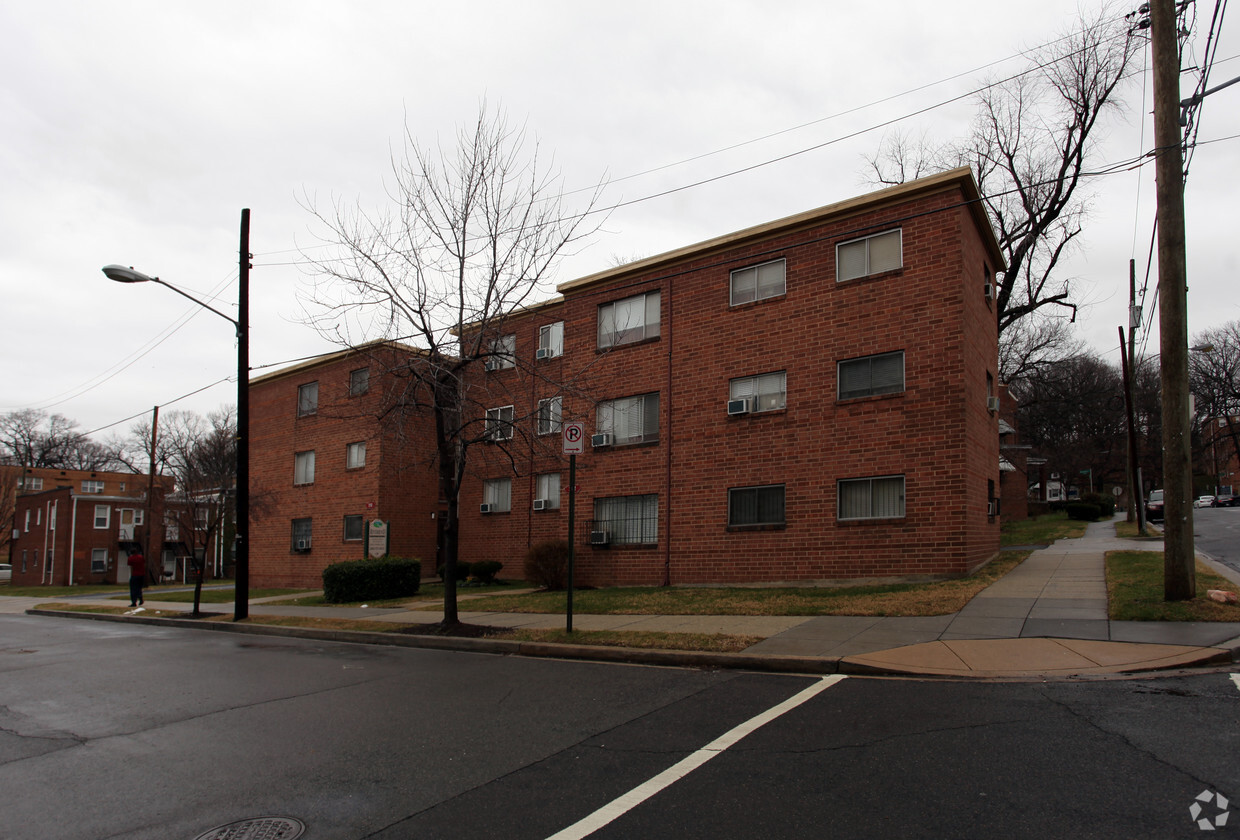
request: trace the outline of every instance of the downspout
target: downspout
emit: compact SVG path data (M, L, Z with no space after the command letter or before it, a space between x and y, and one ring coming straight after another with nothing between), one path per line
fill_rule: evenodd
M46 527L50 532L51 538L51 554L54 563L56 544L56 530L53 523L53 518L55 510L55 503L50 501L45 504ZM68 584L72 584L71 576Z
M77 505L78 497L75 495L71 495L72 502L71 531L69 551L70 561L70 571L72 571L72 559L74 555L76 543Z
M665 563L663 586L671 586L672 517L672 462L673 440L672 414L673 402L672 392L673 378L673 292L674 281L669 278L667 299L668 317L667 369L667 425L666 482L666 530Z
M44 538L41 550L45 563L44 576L48 577L50 583L55 582L51 575L51 571L53 562L47 550L50 526L50 520L47 516L46 504L45 502L44 519Z

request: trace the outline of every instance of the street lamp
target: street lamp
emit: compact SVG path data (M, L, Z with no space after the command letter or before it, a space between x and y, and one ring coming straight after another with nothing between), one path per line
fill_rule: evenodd
M239 262L239 311L235 319L170 284L126 266L116 264L105 266L101 271L114 282L129 283L154 282L171 290L230 322L234 326L238 342L237 379L237 405L236 534L235 593L234 621L248 618L249 581L248 570L249 500L249 393L248 385L249 367L249 249L249 209L242 209L241 220Z

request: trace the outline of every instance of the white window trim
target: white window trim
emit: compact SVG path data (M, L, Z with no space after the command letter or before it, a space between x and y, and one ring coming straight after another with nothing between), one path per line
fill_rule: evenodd
M364 468L366 464L367 448L365 441L358 441L346 444L346 469L351 470ZM354 457L355 452L360 452L360 461Z
M837 282L848 282L888 271L898 270L904 267L903 256L903 245L902 228L896 228L887 230L843 242L837 244L835 253ZM895 234L899 237L899 260L897 266L874 270L871 265L871 240ZM840 249L859 243L865 243L865 265L863 273L847 277L841 275Z
M730 306L734 307L769 299L785 296L787 292L787 266L785 257L736 269L731 271L729 277L729 294ZM775 293L759 296L757 275L761 269L776 264L783 264L783 280L780 291ZM752 270L755 274L754 283L754 297L748 300L736 301L736 279L738 275Z
M516 334L506 334L492 341L490 345L488 360L491 369L510 369L516 367Z
M543 500L546 504L546 509L559 509L561 505L562 477L559 472L545 473L536 475L536 483L535 498ZM554 480L554 495L550 493L553 476Z
M562 430L563 421L562 398L558 396L539 400L536 424L537 434L542 435L559 434ZM544 406L549 406L548 417L544 418Z
M510 405L486 409L485 436L487 440L511 440L514 435L514 405ZM507 412L507 418L504 417L504 412Z
M483 481L483 504L491 505L489 513L511 512L512 488L512 478L499 478L497 479L487 479Z
M563 355L564 325L563 320L539 327L538 338L538 349L551 351L543 358L555 358Z
M302 486L313 484L315 480L315 450L295 452L294 475L293 485Z
M612 349L619 346L637 343L657 337L661 334L661 290L656 289L599 305L597 316L597 345L600 350ZM615 309L621 305L630 303L638 300L642 301L641 306L642 314L641 335L621 342L616 341L619 331L615 319ZM648 319L651 297L657 297L658 318L652 322ZM604 325L610 317L610 330L607 341L604 340ZM638 325L626 326L626 330L638 330Z
M787 371L771 371L765 373L733 378L729 380L729 400L748 398L754 401L750 408L748 413L762 413L786 410L787 402ZM768 408L757 407L762 395L757 391L758 383L762 378L781 374L783 378L783 387L779 393L780 399L779 405ZM737 386L741 383L748 383L749 390L744 393L737 393Z
M110 527L111 509L110 505L95 505L94 516L94 529L99 530L105 530ZM102 511L102 524L100 524L101 518Z
M660 419L661 404L655 414L655 425L652 431L645 427L646 412L646 401L653 397L657 404L660 398L658 391L636 395L604 401L598 404L596 411L596 432L611 435L613 444L618 446L657 442L660 438ZM642 435L632 436L621 440L616 437L614 415L616 403L641 400L640 410L642 417Z
M907 483L906 476L902 474L876 476L837 480L837 521L866 521L904 519L907 514ZM877 515L872 514L874 508L872 490L870 496L870 514L863 516L843 516L843 485L868 482L872 488L874 482L899 479L901 483L900 496L900 510L899 514Z

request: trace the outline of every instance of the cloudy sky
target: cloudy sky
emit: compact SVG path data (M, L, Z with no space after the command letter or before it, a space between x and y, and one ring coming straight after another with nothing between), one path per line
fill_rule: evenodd
M110 283L99 270L106 263L130 264L234 313L240 208L252 208L252 365L260 370L336 347L307 325L298 293L308 282L300 252L317 241L304 197L381 205L391 152L408 131L423 144L450 143L457 126L473 119L483 98L506 111L552 152L569 191L609 177L604 203L625 201L581 252L559 266L557 283L587 274L623 258L646 256L866 192L865 161L894 119L906 131L940 143L964 137L973 108L968 101L933 108L1027 64L1020 52L1055 39L1077 20L1077 0L852 3L784 0L712 2L482 2L217 0L213 3L43 0L0 4L0 80L0 296L4 313L0 354L0 412L30 408L65 414L92 431L161 406L206 411L233 400L235 349L229 324L163 288ZM1208 98L1186 189L1191 332L1240 318L1235 193L1240 181L1240 84ZM1092 180L1093 217L1067 269L1080 290L1079 336L1116 358L1117 326L1126 323L1128 259L1135 256L1143 278L1154 212L1153 167ZM1110 122L1095 166L1136 157L1151 147L1150 79L1139 74L1124 91L1125 113ZM1240 76L1240 40L1225 21L1212 83ZM1185 65L1203 54L1211 9L1203 4ZM710 178L707 184L637 201ZM127 431L127 421L99 435ZM1146 352L1157 352L1156 328Z

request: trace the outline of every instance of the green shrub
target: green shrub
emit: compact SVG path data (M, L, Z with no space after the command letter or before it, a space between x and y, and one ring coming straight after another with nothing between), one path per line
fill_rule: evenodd
M1101 515L1101 508L1096 504L1084 502L1072 502L1065 505L1070 519L1080 521L1097 521Z
M502 563L498 561L483 560L469 565L469 572L473 579L479 583L487 584L494 583L496 576L503 567Z
M393 599L413 596L419 591L421 579L421 561L417 559L386 556L381 558L339 562L327 566L322 573L325 600L332 603Z
M1101 518L1111 518L1115 512L1115 498L1112 494L1094 493L1092 494L1086 494L1080 501L1089 504L1094 504L1098 506Z
M464 581L469 577L471 564L457 560L454 565L455 580L459 582ZM441 563L437 568L436 573L442 582L445 578L445 566Z
M554 540L536 544L528 550L524 559L524 579L545 589L558 590L566 588L568 558L570 549L566 540Z

